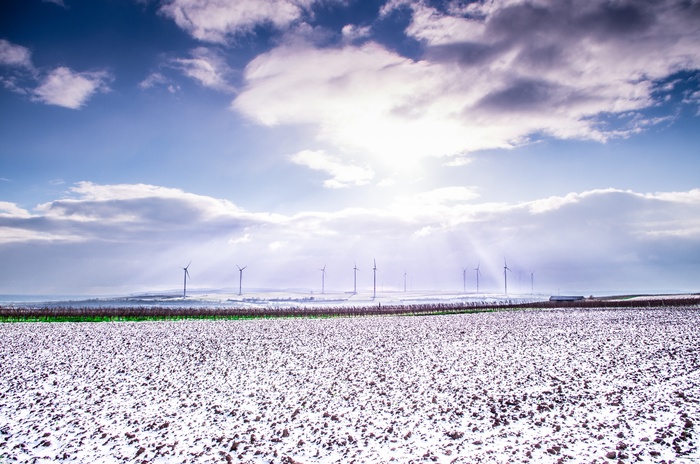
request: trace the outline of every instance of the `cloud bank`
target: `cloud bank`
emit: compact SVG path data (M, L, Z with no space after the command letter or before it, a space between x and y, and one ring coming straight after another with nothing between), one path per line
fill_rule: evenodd
M151 185L99 185L85 182L72 186L66 197L43 204L30 211L8 202L0 203L0 257L7 261L21 251L32 259L31 265L19 264L19 269L4 268L1 292L10 291L13 281L32 282L34 291L55 291L50 271L59 263L67 267L61 270L74 286L80 286L80 277L90 273L88 281L101 288L110 288L113 269L121 269L120 281L135 286L131 291L168 286L177 268L192 259L199 287L226 286L235 263L248 266L257 287L314 287L317 266L328 263L329 287L342 289L351 283L348 263L358 262L360 269L376 258L387 286L398 288L405 269L410 273L417 289L459 289L462 268L481 266L484 287L497 292L501 287L501 263L505 256L513 272L537 272L540 289L553 292L563 281L580 291L606 289L615 284L621 290L633 290L638 279L659 283L655 290L687 288L694 284L688 273L700 256L700 191L644 193L614 189L595 190L519 203L479 203L477 191L462 187L448 187L393 198L382 206L350 208L332 212L303 211L290 216L246 211L228 201ZM34 280L20 274L24 272L39 272Z

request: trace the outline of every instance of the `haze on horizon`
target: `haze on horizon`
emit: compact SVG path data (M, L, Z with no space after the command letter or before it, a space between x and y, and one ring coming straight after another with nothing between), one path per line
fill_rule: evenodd
M463 268L468 268L467 291L475 291L475 267L480 264L482 292L502 292L504 257L513 271L508 280L529 292L531 271L535 272L535 292L700 292L700 3L683 1L496 0L492 1L222 0L7 0L0 5L0 265L0 294L125 294L179 288L183 269L192 260L190 289L237 289L240 264L248 288L301 288L318 291L324 265L328 291L352 290L354 262L359 269L358 288L371 289L373 258L385 289L402 289L405 272L416 290L461 291Z

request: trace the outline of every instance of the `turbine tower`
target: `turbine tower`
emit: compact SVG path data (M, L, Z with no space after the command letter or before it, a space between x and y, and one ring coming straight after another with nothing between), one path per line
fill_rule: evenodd
M374 275L373 282L373 299L376 298L376 274L377 270L376 263L376 259L374 259L373 274Z
M479 292L479 275L481 274L480 271L480 263L479 263L476 268L472 269L476 271L476 289L477 295Z
M406 293L406 289L407 285L406 286L407 276L407 272L405 269L404 276L404 293Z
M531 294L534 294L534 271L530 271L531 283Z
M463 293L466 293L466 278L467 268L463 268Z
M354 274L354 287L353 294L356 294L357 292L356 287L357 289L357 284L356 286L357 280L357 271L359 270L356 265L356 262L354 262L354 268L353 266Z
M504 279L505 293L506 297L508 295L507 278L507 272L513 272L508 268L506 260L504 257Z
M320 270L322 274L322 294L326 293L325 292L325 286L326 264L324 264L323 268L320 269Z
M245 266L241 268L240 266L236 265L239 270L239 291L238 296L242 295L242 280L243 270L247 268L247 266Z
M190 276L188 270L188 269L191 264L191 260L190 262L187 266L182 268L184 271L183 291L183 299L186 298L186 283L188 278L190 278Z

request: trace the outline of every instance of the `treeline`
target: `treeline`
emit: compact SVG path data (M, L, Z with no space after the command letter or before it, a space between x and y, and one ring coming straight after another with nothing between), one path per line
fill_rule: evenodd
M575 301L546 301L522 303L516 300L506 300L499 302L472 302L400 305L377 305L367 306L272 308L231 307L227 308L209 308L195 307L189 308L167 307L73 307L69 306L19 307L0 307L0 321L7 322L40 321L51 322L61 321L84 322L201 319L247 319L270 318L311 317L355 317L368 316L453 314L526 309L591 308L640 308L663 307L687 307L700 306L700 295L693 295L686 298L650 299L645 300L625 299L599 299L591 298Z

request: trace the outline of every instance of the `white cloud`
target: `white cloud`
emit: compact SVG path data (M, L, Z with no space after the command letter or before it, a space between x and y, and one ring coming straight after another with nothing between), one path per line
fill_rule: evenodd
M534 213L543 213L555 210L569 204L576 203L580 200L580 195L575 193L571 193L565 196L553 196L548 198L536 200L529 203L530 210Z
M413 0L387 0L381 8L379 13L379 17L383 18L387 16L395 11L403 7L410 6Z
M29 49L25 47L11 43L4 39L0 39L0 65L27 68L32 68L31 53Z
M374 172L369 167L363 167L341 161L337 158L328 155L321 150L316 151L304 150L292 156L291 160L297 164L304 165L312 169L326 172L332 176L331 179L324 181L324 187L337 188L347 187L353 185L357 186L366 184L371 181L374 176Z
M0 216L22 218L26 218L30 217L29 212L24 209L19 207L15 204L10 202L0 201Z
M240 208L226 200L220 200L184 192L182 190L143 184L128 184L100 185L89 182L80 182L70 189L69 193L78 197L59 200L40 205L37 209L48 217L71 220L100 222L105 221L119 223L150 222L154 219L164 222L186 220L212 221L224 218L244 218L248 215ZM172 214L168 212L168 205L178 206ZM188 210L189 215L179 216Z
M426 237L432 234L432 233L437 230L432 226L425 226L414 232L414 235L418 237Z
M387 177L378 182L377 185L379 187L390 187L396 185L396 179L395 179L391 177Z
M283 46L255 58L245 69L246 86L234 101L232 107L264 125L295 124L312 124L318 127L318 139L338 147L341 152L370 154L375 160L384 160L390 165L411 165L417 158L428 155L452 155L466 150L505 144L500 140L493 140L488 127L466 127L455 117L461 110L463 103L453 97L450 89L455 70L407 59L387 50L375 43L368 43L358 47L350 46L337 49L317 49L310 45Z
M91 96L98 92L105 92L109 90L107 83L110 79L110 75L106 72L102 71L94 72L75 72L65 67L59 67L50 72L44 79L40 86L34 90L34 98L38 101L48 104L60 106L72 109L78 109L82 107Z
M446 166L455 167L465 166L471 163L472 159L466 156L454 156L449 162L445 163Z
M138 84L139 88L146 90L154 87L160 85L164 85L170 83L169 79L159 72L155 72L150 74L142 81Z
M684 97L683 102L687 104L692 104L696 106L697 110L696 115L700 115L700 91L695 91L693 92L688 92Z
M199 47L191 51L191 58L180 58L174 59L170 62L187 76L195 80L202 86L216 90L229 93L235 90L227 81L227 77L231 72L224 60L217 52L203 47Z
M178 26L186 31L195 38L203 41L225 43L228 37L252 32L255 26L269 24L277 28L284 28L300 18L305 10L309 8L314 1L310 0L241 0L233 2L226 0L169 0L163 6L161 10L164 14L174 20Z
M76 72L66 67L59 67L42 76L43 72L36 70L32 63L30 50L0 38L0 65L8 66L15 69L15 75L9 76L0 76L0 80L5 87L12 91L26 95L30 95L34 101L38 101L48 104L60 106L72 109L78 109L83 106L88 99L97 92L105 92L109 91L108 83L111 79L110 74L104 71L90 72ZM61 5L62 2L52 2Z
M448 44L472 41L475 36L482 36L485 31L485 25L482 21L453 16L448 14L441 14L436 10L418 3L413 6L413 19L406 31L408 35L433 45Z
M511 269L537 270L541 285L557 286L558 279L566 279L566 285L599 288L610 284L608 274L616 273L612 285L638 285L631 276L647 275L647 282L658 282L650 276L663 275L667 285L691 286L687 270L696 268L700 252L700 195L699 191L643 193L612 189L575 192L565 196L518 203L479 203L475 190L462 186L448 187L377 202L373 208L351 208L328 212L303 211L290 216L245 211L229 201L153 185L99 185L86 182L74 186L65 197L39 206L31 213L9 202L0 203L0 260L16 263L11 277L38 284L56 282L55 267L62 269L61 279L73 279L78 287L86 279L93 281L103 276L102 286L112 286L114 269L121 269L121 280L137 272L142 285L177 285L182 267L192 258L198 286L218 285L238 277L234 262L249 264L249 276L263 286L308 286L309 275L326 262L335 282L347 276L344 285L351 289L351 270L354 259L362 270L375 257L387 286L392 275L401 276L407 267L419 287L441 285L454 275L456 287L461 288L461 268L482 262L483 288L497 286L504 255ZM0 279L0 291L7 291L8 279Z
M48 231L45 232L39 231L28 230L16 227L6 227L0 226L0 244L4 244L8 245L26 243L59 242L63 243L78 242L82 241L83 237L63 233L55 234Z
M357 26L352 24L348 24L343 27L341 31L342 37L344 41L348 43L364 39L371 35L371 28L368 26Z
M696 204L700 204L700 189L693 189L686 192L661 192L653 194L648 195L649 198L652 198L672 202L681 203Z
M245 85L231 107L263 125L312 125L320 141L334 147L343 157L364 154L387 165L410 163L425 156L446 156L464 160L463 155L473 151L522 145L543 134L554 138L604 141L637 133L666 119L639 118L635 113L656 105L656 83L682 69L700 69L700 32L691 6L669 2L619 3L577 1L565 4L544 0L534 3L520 1L473 3L464 10L456 7L442 12L418 2L393 2L411 6L413 17L405 33L423 43L424 53L420 60L407 59L377 43L321 48L311 42L289 41L252 60L244 71ZM620 119L616 121L609 115L630 115Z

